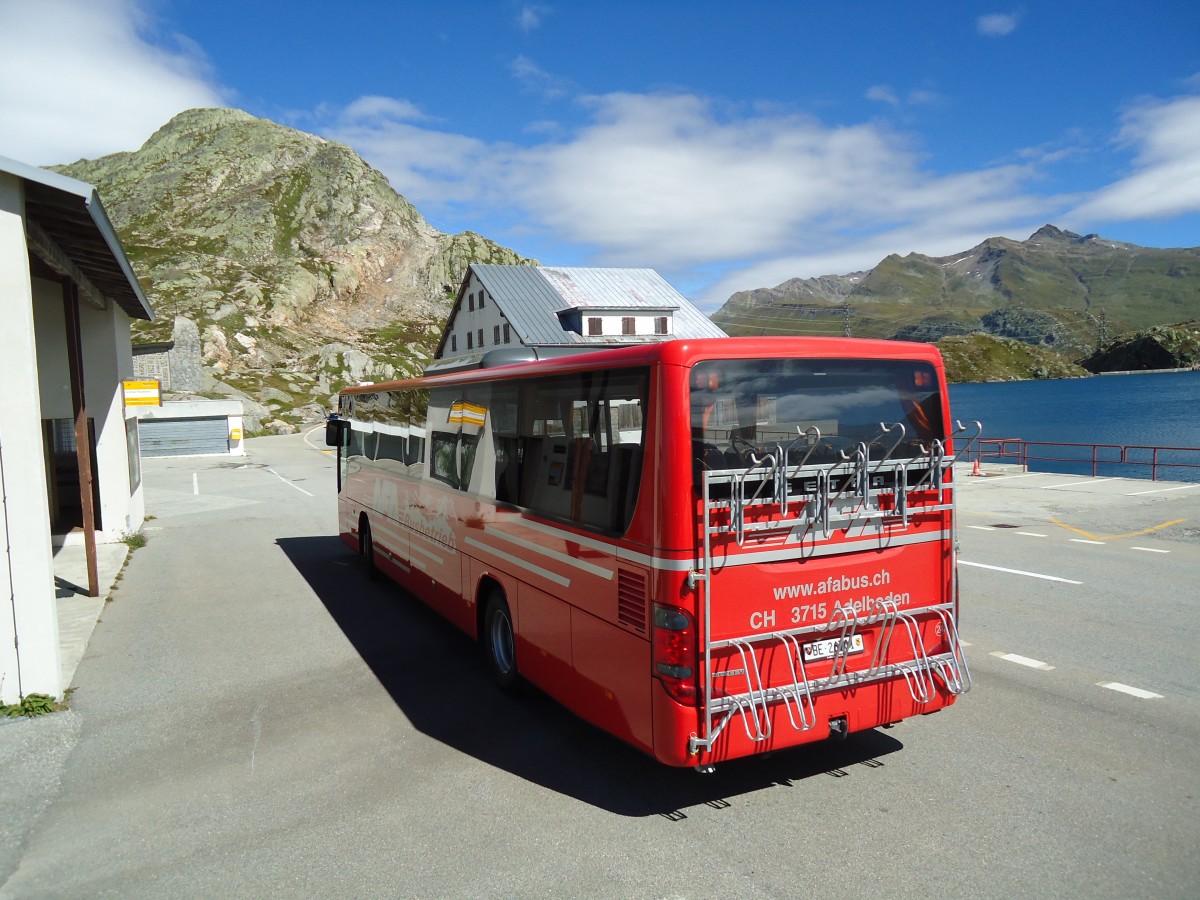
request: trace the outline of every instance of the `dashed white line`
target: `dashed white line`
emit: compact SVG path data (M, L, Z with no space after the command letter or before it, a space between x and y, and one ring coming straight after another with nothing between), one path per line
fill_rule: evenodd
M1077 538L1075 539L1071 539L1070 538L1071 542L1087 544L1098 545L1103 545L1106 543L1103 541L1091 540Z
M198 477L197 473L193 473L192 479L193 483L193 495L199 495Z
M1034 537L1041 538L1045 538L1049 535L1042 533L1036 533L1032 532L1018 531L1017 534L1024 536Z
M979 568L1011 574L1019 575L1057 582L1078 585L1082 584L1082 582L1049 575L971 562L964 560L959 560L960 565Z
M969 525L965 527L977 530L992 531L997 530L990 526Z
M1097 686L1126 694L1141 699L1163 699L1163 695L1142 689L1115 682L1098 682Z
M1133 546L1131 549L1144 552L1164 554L1170 553L1171 551L1164 549L1143 547L1139 546Z
M1053 670L1055 667L1044 662L1016 654L994 651L989 655L1011 662L1031 668L1046 671Z

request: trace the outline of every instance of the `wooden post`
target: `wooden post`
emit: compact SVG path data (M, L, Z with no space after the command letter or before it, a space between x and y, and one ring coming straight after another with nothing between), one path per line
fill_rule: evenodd
M99 596L99 582L95 533L94 476L91 462L92 450L85 395L82 338L78 287L72 279L64 278L62 282L63 288L70 384L74 419L74 433L78 467L88 580L88 596L95 597Z

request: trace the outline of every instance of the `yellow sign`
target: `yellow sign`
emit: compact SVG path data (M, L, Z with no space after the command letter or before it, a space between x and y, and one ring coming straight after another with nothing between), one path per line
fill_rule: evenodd
M128 380L123 382L125 404L127 407L134 406L162 406L160 383L158 380Z
M485 423L486 407L480 405L459 401L455 401L450 409L449 422L474 425L482 427Z

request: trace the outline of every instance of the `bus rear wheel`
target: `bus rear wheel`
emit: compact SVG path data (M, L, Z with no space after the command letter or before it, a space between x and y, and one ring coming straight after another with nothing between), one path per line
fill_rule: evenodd
M515 649L515 635L510 612L503 594L495 590L489 595L485 609L483 639L485 655L488 667L494 681L502 690L510 692L516 690L518 679Z
M375 559L373 543L369 521L363 516L360 522L359 535L359 552L364 559L367 575L370 580L376 580L378 576L378 570L375 564Z

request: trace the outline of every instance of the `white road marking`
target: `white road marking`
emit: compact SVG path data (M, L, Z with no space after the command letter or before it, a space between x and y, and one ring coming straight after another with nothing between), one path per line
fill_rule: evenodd
M1004 660L1028 667L1040 670L1047 671L1053 670L1055 667L1044 662L1019 655L1000 651L994 651L991 655Z
M988 476L987 481L990 484L998 482L1023 478L1033 477L1045 473L1026 473L1022 474L1005 476Z
M1077 585L1083 584L1082 582L1049 575L1042 574L1007 568L960 560L958 564L962 565L1030 577L1051 581Z
M1088 544L1099 545L1104 545L1106 542L1101 541L1082 539L1070 539L1072 542Z
M198 481L198 477L197 473L193 473L193 478L192 476L193 484L193 494L198 496L199 492Z
M1171 551L1164 549L1135 546L1130 549L1145 552L1164 554L1170 553Z
M1101 478L1085 476L1074 476L1078 478L1086 478L1090 479L1085 483L1089 486L1106 481L1118 480L1114 477L1105 477ZM1083 482L1077 481L1059 484L1047 485L1041 486L1041 489L1052 489L1056 488L1077 486Z
M993 531L997 530L990 526L969 525L965 527L977 530Z
M308 496L313 497L313 494L302 488L280 475L271 468L267 467L266 470L283 482L293 488Z
M1048 537L1048 535L1043 533L1037 533L1020 531L1016 534L1033 537L1042 538Z
M1136 496L1140 495L1165 492L1192 489L1200 487L1200 484L1188 484L1182 486L1135 492L1127 494L1125 496Z
M1098 682L1097 685L1101 687L1123 693L1142 699L1163 699L1163 695L1149 691L1115 682Z

